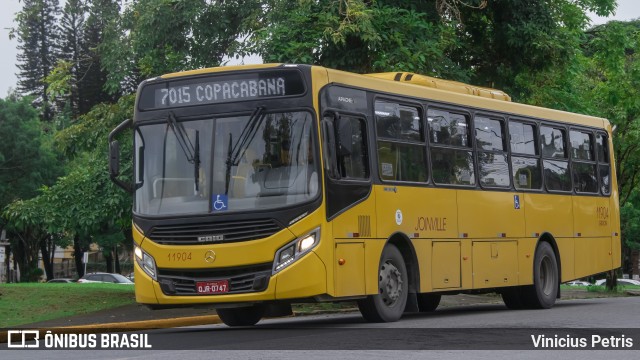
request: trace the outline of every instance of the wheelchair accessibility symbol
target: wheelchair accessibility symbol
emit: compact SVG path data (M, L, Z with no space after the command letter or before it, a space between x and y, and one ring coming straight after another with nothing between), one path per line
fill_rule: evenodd
M224 211L228 209L228 196L223 194L219 194L217 195L213 195L212 200L212 207L213 211Z

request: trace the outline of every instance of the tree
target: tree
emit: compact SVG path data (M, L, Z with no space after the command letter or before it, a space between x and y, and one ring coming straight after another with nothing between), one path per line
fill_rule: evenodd
M123 16L106 29L104 40L100 47L104 68L108 74L107 88L113 93L131 92L136 88L142 78L156 76L167 73L202 67L218 66L225 55L233 54L237 50L239 37L247 32L252 20L261 9L262 2L257 0L237 0L216 2L201 0L188 1L170 0L139 0L129 4L124 10Z
M250 38L252 44L249 50L259 53L266 61L311 63L361 73L388 71L409 71L503 89L517 99L525 97L529 82L527 76L554 69L564 69L566 62L580 51L581 38L588 21L586 11L594 11L600 15L612 13L616 0L552 0L540 2L521 0L467 0L428 0L419 2L404 0L323 0L317 1L303 0L293 4L289 1L275 0L270 3L265 16L260 18L260 27Z
M81 80L79 84L79 92L84 95L80 98L79 109L79 113L84 114L88 112L96 105L105 102L114 102L118 98L110 95L106 90L107 73L104 68L103 57L100 48L105 38L105 34L110 23L115 23L119 15L120 8L117 0L98 0L90 2L88 15L85 25L82 44L82 60L79 65L79 72L81 75Z
M58 0L24 0L23 10L16 14L17 28L12 30L10 37L17 37L19 54L18 55L18 89L22 94L35 96L37 102L42 109L42 119L46 122L52 122L54 114L47 91L48 85L43 81L51 72L59 56L59 33L56 18L60 12Z
M31 99L12 96L5 100L0 99L0 167L0 214L4 209L9 208L0 222L0 228L6 228L10 237L12 250L17 260L24 280L34 277L37 266L38 254L41 242L48 236L44 224L45 215L33 209L28 199L34 197L43 184L52 184L60 171L58 160L50 147L50 143L41 130L37 112L31 105ZM26 203L24 211L15 209L21 208ZM47 204L42 204L45 209ZM13 205L15 210L10 210Z
M249 38L252 44L250 50L259 53L266 62L285 62L314 64L362 73L389 71L408 71L460 80L469 80L470 70L459 67L450 55L461 46L455 36L454 28L440 22L434 4L399 1L370 1L358 0L336 1L324 0L318 1L302 0L293 5L286 1L276 1L263 20L260 28Z
M68 173L40 195L57 216L52 220L54 228L60 229L73 239L75 260L79 276L83 276L82 258L84 252L88 250L90 243L95 241L102 247L108 258L120 242L126 239L130 240L131 224L131 197L113 184L108 175L108 155L107 134L133 112L134 96L124 96L115 104L101 104L96 106L88 113L80 117L76 123L56 134L56 145L71 160ZM132 141L123 141L122 151L124 159L131 159ZM130 173L132 166L130 160L122 163L123 173ZM131 139L130 132L127 139Z
M31 105L31 99L14 96L5 99L0 99L0 150L0 210L12 202L19 199L27 199L36 195L39 187L43 184L51 184L60 172L57 168L57 159L51 149L47 147L47 140L42 131L38 119L38 113Z
M562 71L570 65L580 51L581 41L589 20L586 12L591 11L601 16L607 16L614 11L616 4L615 0L554 0L533 2L525 0L475 0L466 2L471 6L459 6L460 25L455 28L464 45L454 58L462 67L474 69L473 83L480 85L499 88L511 94L514 99L524 99L532 83L525 79L531 79L530 75L543 73L549 71ZM451 3L455 1L440 0Z
M69 104L71 111L73 117L78 116L80 109L80 105L83 101L84 93L80 91L80 83L82 80L81 63L86 55L82 52L85 50L84 42L85 23L87 11L87 7L84 0L67 0L62 12L62 16L60 20L61 40L61 56L56 70L63 71L68 74L68 83L67 92L59 95L63 95L63 102Z

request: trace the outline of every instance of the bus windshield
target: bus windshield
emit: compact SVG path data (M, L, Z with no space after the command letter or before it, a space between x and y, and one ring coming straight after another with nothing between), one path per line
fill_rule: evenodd
M308 201L317 197L319 186L318 165L315 159L315 145L312 129L312 115L307 112L295 112L265 113L260 107L250 115L183 120L171 113L167 122L137 126L135 133L136 179L135 212L142 215L161 215L200 214L243 211L278 208Z

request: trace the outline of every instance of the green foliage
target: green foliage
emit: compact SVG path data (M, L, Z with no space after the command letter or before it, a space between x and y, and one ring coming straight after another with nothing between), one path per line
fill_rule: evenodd
M0 99L0 150L0 210L13 201L19 199L27 199L36 195L37 189L44 184L52 184L60 170L55 155L47 145L47 139L41 130L37 112L31 105L31 98L14 98Z
M45 79L45 82L48 84L47 93L51 98L70 96L71 92L73 76L71 72L73 67L73 63L63 60L59 60L55 67Z
M266 62L308 63L361 73L392 71L408 71L462 80L468 80L469 70L459 67L449 56L461 46L452 28L436 20L434 7L430 13L417 10L410 4L388 5L386 1L375 1L371 2L360 0L336 1L327 0L321 1L300 0L294 5L287 1L276 1L272 10L268 12L262 28L258 30L252 39L252 50L260 54Z
M43 120L50 122L53 118L53 112L47 91L47 84L42 80L50 74L59 55L59 29L56 25L56 18L60 12L58 0L24 0L23 10L16 14L17 28L11 30L10 37L16 37L18 41L18 49L19 53L17 57L18 63L18 89L22 94L35 96L41 107Z
M122 17L116 19L105 31L105 40L100 46L103 57L103 66L108 72L108 88L113 92L123 91L128 92L136 88L141 78L196 68L216 66L220 65L225 55L232 55L238 51L238 38L248 33L250 25L260 12L262 1L252 0L235 0L215 2L200 0L187 1L181 0L139 0L130 3L125 7Z

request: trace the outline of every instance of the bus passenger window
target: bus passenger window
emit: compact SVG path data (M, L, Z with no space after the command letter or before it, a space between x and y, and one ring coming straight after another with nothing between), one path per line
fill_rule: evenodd
M603 133L596 133L596 147L597 159L599 164L598 169L600 185L600 190L603 195L609 195L611 190L610 177L609 154L608 146L609 146L607 135Z
M576 192L585 193L598 193L598 180L596 172L596 163L594 155L594 145L593 136L590 132L570 130L571 156L573 160L573 166L572 168L574 188Z
M537 146L536 125L531 123L526 123L510 120L509 125L510 147L512 154L511 158L512 178L515 188L519 190L538 190L542 188L542 180L541 165Z
M431 145L430 149L431 155L433 180L436 184L449 185L463 185L474 186L476 183L474 165L474 157L471 148L471 143L469 140L469 129L470 121L468 116L443 110L435 109L428 109L427 116Z
M467 185L475 185L475 176L472 152L454 149L442 148L431 148L431 151L433 179L436 184Z
M336 121L336 136L338 140L337 147L338 171L341 178L350 179L369 179L369 169L366 140L367 136L365 122L361 119L348 116L343 116Z
M461 114L451 113L447 111L431 109L427 112L429 127L430 139L432 143L437 144L466 147L470 147L468 139L468 118Z
M565 159L567 158L565 150L565 134L564 130L549 127L545 126L541 126L540 129L541 140L542 150L542 154L544 157L551 158Z
M507 160L507 154L505 149L504 120L500 118L491 118L484 116L475 116L475 135L478 154L478 166L480 181L481 185L491 187L506 187L510 186L510 179L509 168Z
M375 108L375 114L378 143L378 159L379 175L382 180L391 181L426 182L427 178L426 161L426 146L424 139L423 121L418 108L384 101L376 101Z

